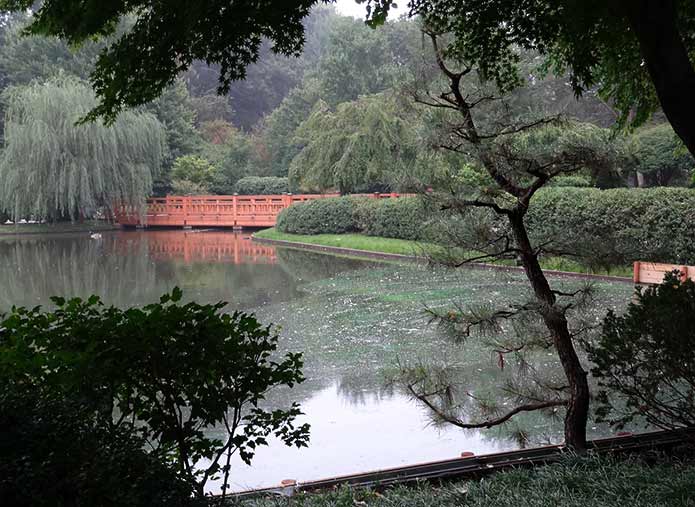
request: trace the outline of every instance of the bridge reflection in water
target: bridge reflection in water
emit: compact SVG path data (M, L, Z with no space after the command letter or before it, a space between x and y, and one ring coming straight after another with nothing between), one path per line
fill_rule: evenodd
M187 263L196 262L214 262L238 264L275 264L277 260L276 251L274 247L253 242L251 236L247 234L218 231L197 231L183 232L179 230L154 230L146 233L149 257L154 260L182 260Z

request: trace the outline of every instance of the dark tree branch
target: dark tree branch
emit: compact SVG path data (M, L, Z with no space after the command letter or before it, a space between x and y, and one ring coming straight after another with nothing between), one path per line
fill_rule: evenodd
M526 404L518 406L499 417L476 423L467 423L443 411L433 403L426 396L418 394L415 390L413 385L409 384L407 387L409 393L428 407L437 417L446 422L463 429L470 429L491 428L502 424L508 421L518 414L528 412L567 405L567 400L557 400Z

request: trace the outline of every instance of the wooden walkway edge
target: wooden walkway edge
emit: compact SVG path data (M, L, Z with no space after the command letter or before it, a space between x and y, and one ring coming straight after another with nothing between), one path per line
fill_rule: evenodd
M454 479L473 479L498 471L513 468L538 466L555 462L572 453L561 444L476 456L471 453L462 453L462 457L452 459L379 470L299 483L292 480L284 480L280 486L242 492L230 495L237 499L248 499L256 497L279 495L290 496L294 494L325 491L344 485L360 488L385 487L422 481ZM695 442L695 428L684 428L679 430L659 431L637 434L627 433L621 436L594 440L589 442L589 450L600 455L621 454L651 450L665 450L681 444Z

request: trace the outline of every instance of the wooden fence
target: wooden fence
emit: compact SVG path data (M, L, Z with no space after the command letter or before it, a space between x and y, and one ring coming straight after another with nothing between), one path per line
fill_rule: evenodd
M636 261L633 266L633 280L635 284L660 284L663 280L666 273L678 270L680 273L681 280L690 279L695 281L695 267L693 266L660 263Z

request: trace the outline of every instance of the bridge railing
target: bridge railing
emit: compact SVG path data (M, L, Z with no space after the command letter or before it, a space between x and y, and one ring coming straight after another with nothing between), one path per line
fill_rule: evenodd
M683 281L687 279L695 280L695 266L680 265L640 261L636 261L633 265L633 280L635 284L659 284L663 281L665 274L678 270L680 274L680 279Z
M226 227L267 227L275 225L278 214L284 209L295 203L312 200L330 198L340 196L336 193L328 194L293 194L271 195L227 195L173 196L148 199L144 212L132 206L118 206L116 210L116 218L119 223L126 226L179 226L188 227L203 226ZM375 193L373 194L355 194L355 196L377 198L396 198L411 194L385 193Z

